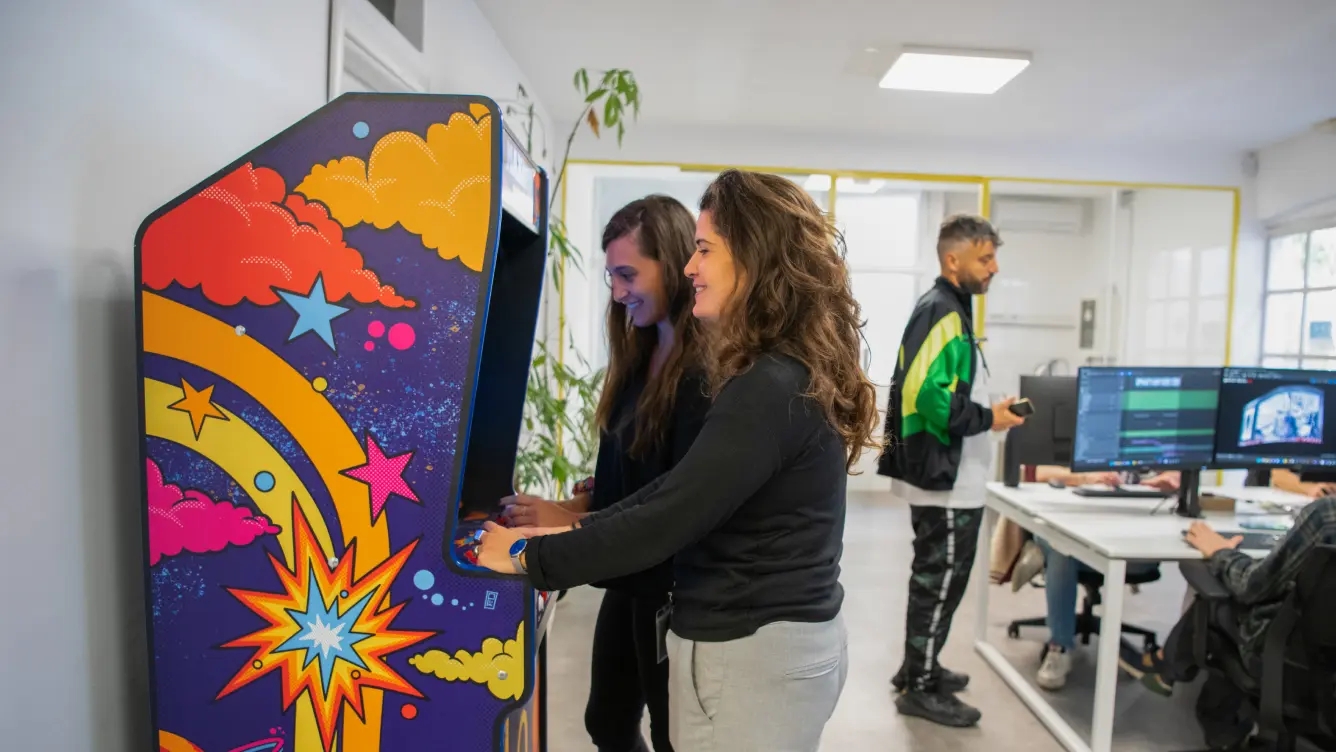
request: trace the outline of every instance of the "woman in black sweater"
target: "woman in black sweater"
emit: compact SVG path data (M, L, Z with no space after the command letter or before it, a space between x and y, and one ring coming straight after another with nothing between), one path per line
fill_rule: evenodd
M673 744L678 752L749 750L814 752L842 689L847 670L847 638L839 615L844 593L838 581L847 474L870 440L877 418L874 387L860 368L860 319L833 224L800 187L783 177L731 170L721 174L704 193L696 233L696 252L685 270L696 292L693 314L710 325L709 352L704 361L715 400L696 440L676 467L631 496L565 530L539 529L523 533L489 524L479 546L479 563L497 571L524 574L540 589L554 590L637 571L673 556L675 581L671 602L670 686Z
M518 526L567 526L591 513L605 509L636 492L677 464L695 439L710 404L700 368L700 323L692 316L692 288L681 272L693 252L695 222L687 208L671 197L655 195L634 201L613 214L601 237L611 295L607 313L609 356L606 383L595 415L601 436L594 477L577 485L575 498L557 503L522 494L505 499L507 519ZM673 752L669 739L668 664L658 660L656 614L666 605L673 582L671 555L638 571L592 583L606 589L595 624L590 689L585 715L585 726L599 752L649 752L641 733L641 718L648 707L650 734L655 752Z

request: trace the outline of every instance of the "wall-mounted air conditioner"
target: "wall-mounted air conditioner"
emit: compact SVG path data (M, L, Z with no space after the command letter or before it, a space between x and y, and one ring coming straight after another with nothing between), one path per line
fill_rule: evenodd
M992 221L1000 232L1029 232L1070 235L1078 235L1088 233L1089 211L1088 201L1081 199L1049 198L1044 197L998 197L993 200Z

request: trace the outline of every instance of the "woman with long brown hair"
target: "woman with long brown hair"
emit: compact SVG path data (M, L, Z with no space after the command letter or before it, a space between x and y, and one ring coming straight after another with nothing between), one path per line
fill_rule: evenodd
M556 503L521 494L504 500L507 519L520 526L561 526L606 508L637 491L676 465L694 440L709 406L700 365L700 323L692 314L692 288L681 272L694 250L695 222L687 208L671 197L655 195L631 202L613 214L601 238L611 295L607 311L609 356L604 388L595 414L601 436L594 477L577 485L575 498ZM645 708L649 710L651 739L655 752L670 752L668 709L668 665L658 659L656 617L666 604L672 584L671 553L642 570L594 583L605 590L594 632L590 690L585 713L585 726L599 752L647 752L640 728Z
M489 523L479 545L479 563L497 571L524 574L540 589L559 589L640 569L673 555L675 580L671 601L670 690L673 743L678 752L749 750L815 752L847 674L847 639L840 613L844 593L839 583L847 474L870 441L878 419L874 386L860 369L860 316L832 221L798 185L778 176L732 170L722 173L705 192L696 229L696 251L685 270L695 291L694 314L709 325L709 351L704 361L714 399L697 439L675 468L634 495L563 530L514 531Z

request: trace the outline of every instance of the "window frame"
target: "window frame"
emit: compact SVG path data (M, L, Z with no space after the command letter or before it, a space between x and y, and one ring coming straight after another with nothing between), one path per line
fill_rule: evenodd
M1336 284L1310 285L1310 256L1313 234L1327 231L1336 231L1336 222L1312 223L1303 227L1275 227L1267 234L1262 277L1261 324L1259 328L1259 363L1280 359L1295 361L1298 368L1306 368L1309 360L1329 362L1336 356L1331 353L1306 353L1309 297L1313 293L1336 293ZM1267 335L1269 302L1273 296L1301 294L1298 347L1297 352L1283 352L1267 349ZM1294 236L1303 236L1301 263L1302 283L1300 287L1270 290L1272 257L1276 240Z

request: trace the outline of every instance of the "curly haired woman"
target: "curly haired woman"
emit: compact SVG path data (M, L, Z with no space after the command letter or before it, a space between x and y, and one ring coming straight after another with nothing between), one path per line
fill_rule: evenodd
M490 523L479 545L479 563L496 571L525 574L537 588L556 590L636 571L673 556L675 573L669 642L671 742L678 752L749 750L814 752L842 691L848 662L839 578L847 475L870 440L878 419L875 389L860 367L860 309L851 292L838 234L829 218L799 186L779 176L731 170L721 174L704 193L696 234L696 252L685 269L695 291L694 315L706 323L710 342L704 365L715 398L696 441L672 470L631 496L565 530L509 530Z

